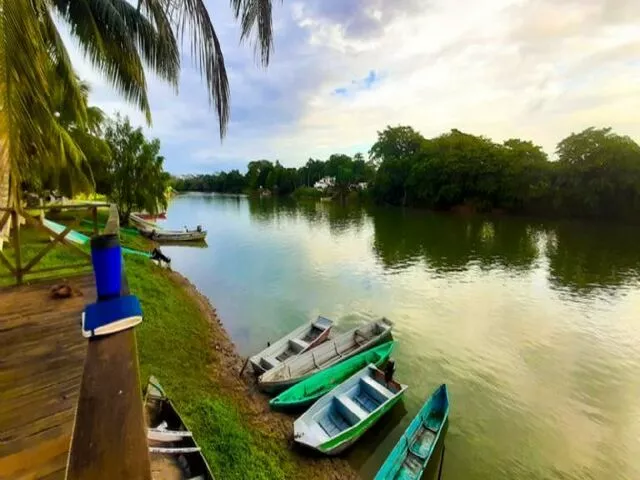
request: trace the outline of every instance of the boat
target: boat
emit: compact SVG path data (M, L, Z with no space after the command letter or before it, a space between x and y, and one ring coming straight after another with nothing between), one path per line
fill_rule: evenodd
M294 330L259 353L253 356L249 359L255 373L260 375L286 361L286 360L301 354L325 341L328 337L334 322L320 315L316 320L305 324Z
M141 217L139 213L131 213L130 218L131 222L134 223L140 234L155 241L162 242L181 242L204 241L208 232L199 226L194 230L185 229L184 231L176 230L165 230L153 222L148 221Z
M372 364L367 366L321 398L306 412L294 422L294 441L324 454L333 455L340 453L357 441L366 431L401 399L407 387L396 382Z
M307 407L367 365L373 364L379 368L387 361L394 347L395 341L390 341L359 354L351 358L319 372L312 376L298 383L271 400L269 405L273 410L284 411L290 411Z
M278 393L310 377L316 373L354 356L390 339L392 324L388 319L383 318L352 329L334 338L327 341L311 350L294 357L267 371L258 378L258 385L261 390L270 393Z
M444 384L437 388L412 421L376 475L375 480L388 480L397 479L416 480L422 478L423 473L437 444L449 414L449 398L447 388Z
M145 415L147 423L147 434L152 470L161 472L156 476L163 478L173 478L195 480L213 480L214 477L203 455L192 434L186 426L179 414L165 393L155 377L151 376L148 381L145 397Z
M151 230L144 228L139 230L142 235L159 242L181 242L204 241L207 234L207 230L202 230L199 225L198 228L194 230L186 230L182 231L176 230L151 229Z

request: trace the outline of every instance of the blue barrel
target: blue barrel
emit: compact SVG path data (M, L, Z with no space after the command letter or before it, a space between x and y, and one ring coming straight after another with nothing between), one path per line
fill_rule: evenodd
M122 284L122 254L118 236L114 234L94 236L91 240L91 254L96 284L98 300L104 300L120 296Z

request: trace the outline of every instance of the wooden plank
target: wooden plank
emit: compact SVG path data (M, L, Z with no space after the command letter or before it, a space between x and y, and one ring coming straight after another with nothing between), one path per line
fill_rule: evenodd
M11 211L13 234L15 262L15 270L16 280L17 284L21 284L23 278L21 268L21 259L20 236L20 227L18 219L18 214L16 210Z
M4 274L0 277L4 277L9 276L13 277L17 274L15 268L6 257L3 252L3 251L0 250L0 261L10 272L10 274Z
M41 223L28 215L23 215L27 223L37 229L49 235L56 233L47 228ZM64 238L59 241L82 256L90 259L91 258L90 254L89 254L73 243Z
M94 235L98 235L99 233L98 226L97 207L93 207L91 210L93 225L93 231Z
M151 470L146 438L136 339L134 329L129 329L110 335L89 339L72 439L66 478L70 480L91 478L96 480L120 478L151 479ZM117 209L112 206L105 233L119 233ZM129 293L126 277L123 271L122 295Z
M71 231L71 227L67 226L64 230L54 237L52 241L49 243L28 262L23 269L22 274L27 272L38 262L52 249L53 249L58 242L65 237Z

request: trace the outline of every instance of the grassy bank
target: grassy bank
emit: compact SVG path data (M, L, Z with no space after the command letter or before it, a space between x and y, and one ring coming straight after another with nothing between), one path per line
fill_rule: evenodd
M277 479L292 478L294 471L294 462L278 442L249 428L245 423L233 398L226 398L210 371L221 366L213 341L210 322L179 279L169 271L160 268L143 259L127 258L126 267L130 288L141 300L146 320L138 329L141 375L144 380L151 374L156 375L196 436L216 477L228 479Z
M256 479L315 478L342 479L357 478L348 465L342 460L308 458L291 449L290 442L292 418L269 412L266 397L256 392L246 377L239 379L238 372L242 363L210 304L180 275L157 266L142 257L126 256L125 267L131 292L136 294L142 302L145 319L137 328L142 383L152 374L156 376L174 402L198 441L216 477L226 479ZM41 266L50 267L74 263L82 259L77 254L58 245L44 258ZM47 236L25 227L21 232L24 243L22 251L28 260L48 241ZM122 243L127 246L147 250L153 245L140 236L134 239L123 236ZM68 269L65 274L79 273ZM9 249L5 253L12 257Z

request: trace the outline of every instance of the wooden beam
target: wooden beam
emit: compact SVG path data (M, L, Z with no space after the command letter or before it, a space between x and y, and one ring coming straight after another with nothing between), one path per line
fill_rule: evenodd
M56 244L60 241L71 231L71 227L69 226L61 232L49 243L28 262L22 270L22 273L25 274L43 258L50 250L54 248Z
M16 282L18 285L22 283L23 278L22 274L21 261L20 236L20 228L17 209L16 211L15 209L11 211L13 234L13 242L15 261L15 268Z
M90 207L105 208L111 205L107 203L91 204L84 203L86 204L75 204L57 205L39 206L34 209L41 210L69 210L86 209ZM10 207L0 207L0 211L10 211L14 208Z
M92 217L93 223L93 232L94 236L99 234L98 226L97 207L93 207L91 210Z
M1 232L6 223L9 218L11 214L11 210L7 210L0 219L0 232Z
M144 418L135 329L128 329L111 335L96 337L89 340L68 463L66 480L88 479L107 480L119 478L150 480L151 474ZM118 233L117 208L113 219L114 209L112 208L105 233ZM129 294L126 276L123 271L122 294Z
M38 221L32 218L31 216L24 214L24 217L27 223L35 228L40 230L50 235L56 234ZM89 259L91 258L91 255L73 243L68 240L64 238L60 240L60 242L75 251L80 255Z
M3 251L0 250L0 263L1 263L11 272L10 276L15 277L16 273L15 267L14 267L6 257L3 252Z

